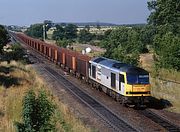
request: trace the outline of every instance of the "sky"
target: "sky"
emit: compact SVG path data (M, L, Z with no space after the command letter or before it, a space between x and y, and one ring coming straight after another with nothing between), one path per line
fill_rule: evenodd
M11 25L28 26L35 23L40 23L46 20L51 20L54 22L104 22L118 24L129 24L142 23L146 23L148 17L150 13L147 7L147 0L0 0L0 24Z

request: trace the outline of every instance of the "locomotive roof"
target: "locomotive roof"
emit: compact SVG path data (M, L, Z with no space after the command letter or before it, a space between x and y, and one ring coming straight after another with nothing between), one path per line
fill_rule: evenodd
M141 68L130 65L122 62L106 58L102 57L98 57L93 59L90 61L94 61L92 62L103 65L112 69L118 70L124 72L128 73L129 74L147 74L149 73L145 70Z

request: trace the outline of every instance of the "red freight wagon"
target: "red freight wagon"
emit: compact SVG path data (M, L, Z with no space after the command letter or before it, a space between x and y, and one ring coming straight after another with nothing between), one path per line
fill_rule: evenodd
M42 55L43 50L42 49L43 44L44 43L40 42L40 49L39 50Z
M60 48L58 52L58 56L60 64L63 64L61 65L65 66L65 62L66 54L67 50L63 48Z
M55 48L51 46L51 60L55 60Z
M39 47L39 42L36 42L36 50L39 51L38 49Z
M76 55L77 53L73 51L69 50L67 50L66 55L66 64L65 62L66 66L67 67L71 70L76 71Z
M34 43L34 47L32 48L36 49L36 44L37 46L36 40Z
M57 64L58 58L58 48L56 46L54 53L55 54L54 58L54 62L56 62Z
M32 39L30 39L30 43L27 45L31 46L32 42Z
M44 56L45 52L45 47L43 43L41 46L41 52Z
M46 54L45 54L48 58L49 54L49 47L46 46L48 45L45 46Z
M44 56L48 56L47 55L46 45L42 46L44 47L44 54L43 52Z
M59 47L57 50L57 64L60 65L61 64L60 59L60 53L61 51Z
M51 48L52 47L48 46L48 57L50 60L51 56Z
M37 45L37 49L40 53L40 43L38 43Z
M76 69L77 67L77 73L81 74L80 75L80 76L84 76L84 77L88 78L88 74L89 62L91 58L90 57L85 55L79 54L77 57L77 64Z

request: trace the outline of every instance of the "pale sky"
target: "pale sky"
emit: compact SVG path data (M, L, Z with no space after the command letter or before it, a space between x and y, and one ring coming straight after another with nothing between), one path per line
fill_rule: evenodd
M107 22L117 24L127 24L142 23L146 23L147 18L150 12L148 11L147 4L147 0L0 0L0 24L11 25L20 25L20 26L43 22L45 20L51 20L54 22Z

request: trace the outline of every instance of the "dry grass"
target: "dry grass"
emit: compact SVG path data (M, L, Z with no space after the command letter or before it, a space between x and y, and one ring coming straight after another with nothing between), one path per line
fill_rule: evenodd
M147 53L145 54L141 54L140 57L140 63L142 64L140 64L142 68L147 69L145 70L151 71L154 63L153 56L153 54L151 53Z
M0 119L1 124L0 125L0 131L6 131L10 132L15 130L13 125L14 121L20 121L21 119L22 100L23 97L25 92L31 87L33 79L32 81L31 79L33 78L31 74L29 74L29 68L28 66L26 67L15 62L11 62L11 64L7 64L6 62L2 63L1 62L0 66L7 67L14 67L12 68L11 68L11 72L7 74L0 72L0 76L1 75L8 78L5 79L11 78L10 77L17 81L15 84L7 81L10 85L4 84L8 86L9 87L7 87L3 85L0 86L0 110L2 113L2 115ZM0 80L3 81L5 80Z
M156 69L154 65L153 54L151 53L147 53L149 54L141 54L140 57L141 66L145 69L149 71L150 72L152 79L151 77L152 92L152 96L159 99L163 99L168 101L174 106L169 108L167 109L169 110L178 113L180 113L180 84L175 83L172 82L178 82L180 83L180 72L178 72L174 70L158 69L158 71L154 69ZM167 80L168 81L163 81L163 80Z
M180 93L180 84L175 83L171 82L164 81L160 80L157 78L153 78L151 79L152 91L152 95L157 98L159 99L163 99L171 103L172 105L173 106L167 109L171 111L173 112L180 113L180 95L179 97Z
M180 72L175 71L175 70L160 69L157 71L153 70L151 74L151 75L153 78L151 79L152 89L152 95L157 98L159 99L163 99L169 101L172 105L172 107L169 107L167 110L178 113L180 113L180 80Z
M0 76L5 77L6 77L6 79L11 77L12 79L16 80L16 83L12 83L7 81L10 85L3 85L5 84L0 85L0 132L13 132L15 131L14 122L16 121L20 122L22 120L21 116L22 104L22 100L25 94L29 89L33 89L36 93L43 88L47 93L48 97L56 104L57 108L55 114L53 118L53 122L56 124L57 130L58 131L91 131L91 129L86 127L81 121L75 118L66 105L60 102L57 97L53 96L51 92L45 85L42 79L37 76L35 72L31 67L31 66L26 65L26 66L20 63L14 61L9 64L5 63L7 62L0 63L0 67L2 67L7 70L6 68L11 71L7 74L4 73L7 72L3 70L3 73L1 68L0 72Z
M158 72L158 76L163 79L174 81L179 82L180 84L180 72L178 72L174 70L160 69Z

